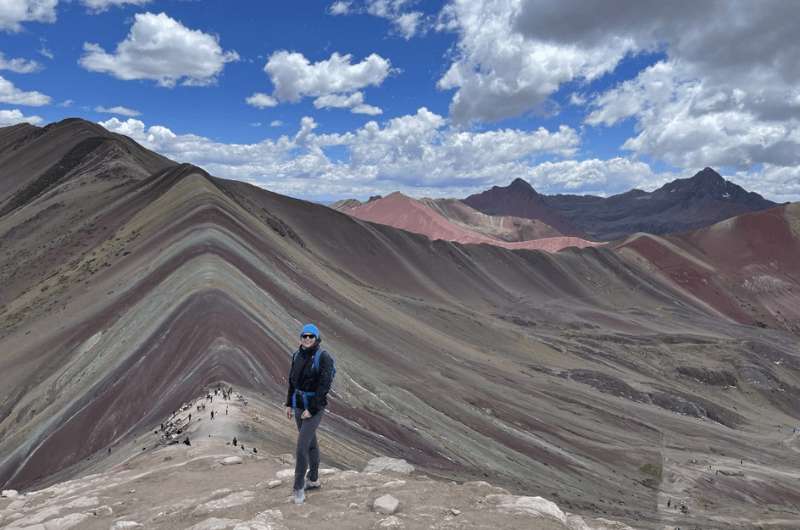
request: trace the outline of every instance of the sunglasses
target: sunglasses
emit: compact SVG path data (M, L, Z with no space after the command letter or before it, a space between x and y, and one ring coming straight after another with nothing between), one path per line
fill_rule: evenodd
M300 336L303 339L316 339L316 336L312 334L304 334Z

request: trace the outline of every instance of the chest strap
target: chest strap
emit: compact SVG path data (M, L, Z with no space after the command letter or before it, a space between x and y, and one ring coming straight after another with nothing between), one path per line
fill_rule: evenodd
M302 399L304 410L308 410L308 398L316 395L316 392L311 392L305 391L298 389L296 389L292 396L292 409L297 409L297 395L300 394Z

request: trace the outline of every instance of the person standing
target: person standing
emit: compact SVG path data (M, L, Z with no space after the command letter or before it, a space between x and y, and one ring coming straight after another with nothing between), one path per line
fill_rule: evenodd
M322 419L327 401L327 394L330 389L335 372L334 361L330 354L320 347L322 339L318 328L313 324L306 324L301 331L299 349L293 354L289 376L287 398L285 403L287 420L294 418L299 432L297 442L295 475L292 494L295 504L302 504L305 500L304 489L314 489L320 487L318 474L320 457L316 431ZM308 469L308 482L306 482L306 473Z

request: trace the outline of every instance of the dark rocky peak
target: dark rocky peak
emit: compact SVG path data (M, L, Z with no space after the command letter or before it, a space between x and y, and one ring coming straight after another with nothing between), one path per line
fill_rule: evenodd
M521 178L515 178L508 187L505 188L506 190L516 192L529 193L535 195L539 195L531 185L526 181ZM504 189L503 187L498 189Z
M728 188L733 187L742 189L726 180L714 170L710 168L705 168L690 178L678 179L666 184L653 193L685 193L709 195L723 195Z
M688 200L708 199L710 200L727 201L751 205L759 209L776 205L754 192L749 192L740 186L727 180L711 168L707 167L690 178L677 179L661 187L652 194L663 197L667 194L683 197Z
M722 176L713 169L709 167L707 167L702 170L689 179L699 183L715 185L716 184L727 182Z

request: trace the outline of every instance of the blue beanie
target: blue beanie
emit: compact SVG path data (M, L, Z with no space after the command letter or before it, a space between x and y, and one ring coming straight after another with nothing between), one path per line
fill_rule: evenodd
M320 338L320 334L318 328L313 324L308 324L304 325L301 332L301 336L304 334L311 334L315 335L318 339Z

